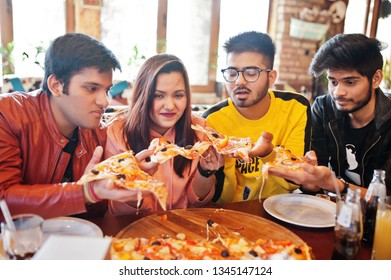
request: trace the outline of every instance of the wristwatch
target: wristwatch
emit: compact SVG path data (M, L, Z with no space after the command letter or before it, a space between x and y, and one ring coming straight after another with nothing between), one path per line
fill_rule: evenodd
M346 193L349 187L349 183L347 182L342 178L338 178L339 180L343 182L344 186L343 191L342 189L341 193Z
M213 175L218 171L216 170L207 170L203 169L200 165L200 163L198 163L197 167L199 172L203 177L208 178Z

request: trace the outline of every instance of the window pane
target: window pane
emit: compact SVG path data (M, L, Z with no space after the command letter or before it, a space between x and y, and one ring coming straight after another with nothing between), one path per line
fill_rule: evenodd
M24 0L13 0L13 14L14 36L15 45L14 49L15 71L17 76L22 77L43 77L43 69L38 65L33 62L37 61L42 67L44 63L44 51L36 56L36 48L43 47L45 50L55 38L65 33L65 0L36 0L32 1ZM23 60L23 51L29 55L28 59Z
M377 31L376 38L381 41L387 44L389 46L382 51L384 62L385 64L386 60L391 61L391 34L389 31L391 24L391 16L386 17L388 18L380 18L378 22L378 26ZM390 87L391 81L390 72L384 72L384 75L381 86L385 92L389 92L391 88Z
M365 20L366 6L366 2L368 1L356 0L350 0L347 7L344 25L344 33L363 33L364 29Z
M141 57L144 56L147 58L157 53L156 52L157 22L157 14L158 0L134 0L130 1L126 0L112 0L108 1L104 1L101 13L101 41L110 49L111 49L121 62L122 73L116 73L115 79L123 79L131 81L134 80L139 68L144 61ZM131 65L128 64L130 59L132 60ZM136 57L136 48L139 54Z
M172 53L179 57L184 63L189 73L189 78L192 85L208 85L209 54L212 8L212 1L208 0L168 0L167 31L167 53Z
M384 61L387 58L389 61L391 58L391 33L389 29L391 25L391 16L386 17L388 18L379 18L377 31L376 38L381 41L387 44L389 46L383 50Z
M222 47L228 38L244 31L252 31L267 32L267 28L269 8L269 0L241 0L239 6L237 1L221 1L220 27L218 57L218 61L216 79L219 81L224 81L220 69L224 68L226 64L225 60L226 56L224 49Z

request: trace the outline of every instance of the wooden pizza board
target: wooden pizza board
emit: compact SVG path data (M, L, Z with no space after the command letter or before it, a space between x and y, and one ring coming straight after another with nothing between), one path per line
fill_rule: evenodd
M167 218L163 215L155 214L143 218L127 226L117 234L116 238L139 237L149 238L152 237L161 237L168 236L175 237L177 233L184 233L187 238L195 240L203 240L207 239L207 221L210 220L224 226L229 230L239 234L249 240L254 241L258 239L289 240L298 245L306 243L301 238L286 228L266 219L253 215L237 211L223 209L209 208L192 208L188 209L179 209L166 212Z

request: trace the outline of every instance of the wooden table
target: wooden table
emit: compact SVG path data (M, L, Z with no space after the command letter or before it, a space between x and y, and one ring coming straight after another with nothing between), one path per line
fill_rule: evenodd
M263 207L263 204L256 200L249 201L227 204L222 206L211 204L206 206L212 208L220 208L234 210L252 214L272 221L286 228L294 233L307 243L312 248L315 258L319 260L327 260L331 259L332 249L333 251L334 232L334 228L309 228L298 226L283 222L273 217L266 212ZM98 225L103 231L104 235L111 236L115 236L124 228L131 223L143 217L142 215L134 216L135 215L123 216L112 216L108 212L104 218L100 218L90 219L90 221ZM358 258L363 260L370 259L372 247L366 245L362 245Z

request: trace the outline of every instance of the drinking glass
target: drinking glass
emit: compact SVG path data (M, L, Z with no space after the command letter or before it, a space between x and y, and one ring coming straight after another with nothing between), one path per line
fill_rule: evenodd
M37 215L31 214L20 214L12 217L16 229L12 229L5 223L1 223L2 240L4 252L7 257L12 260L18 260L31 259L32 257L40 247L42 243L43 237L43 229L42 231L43 218Z
M391 260L391 195L383 198L379 198L378 209L377 209L375 229L374 238L374 242L372 254L372 259L377 260Z

